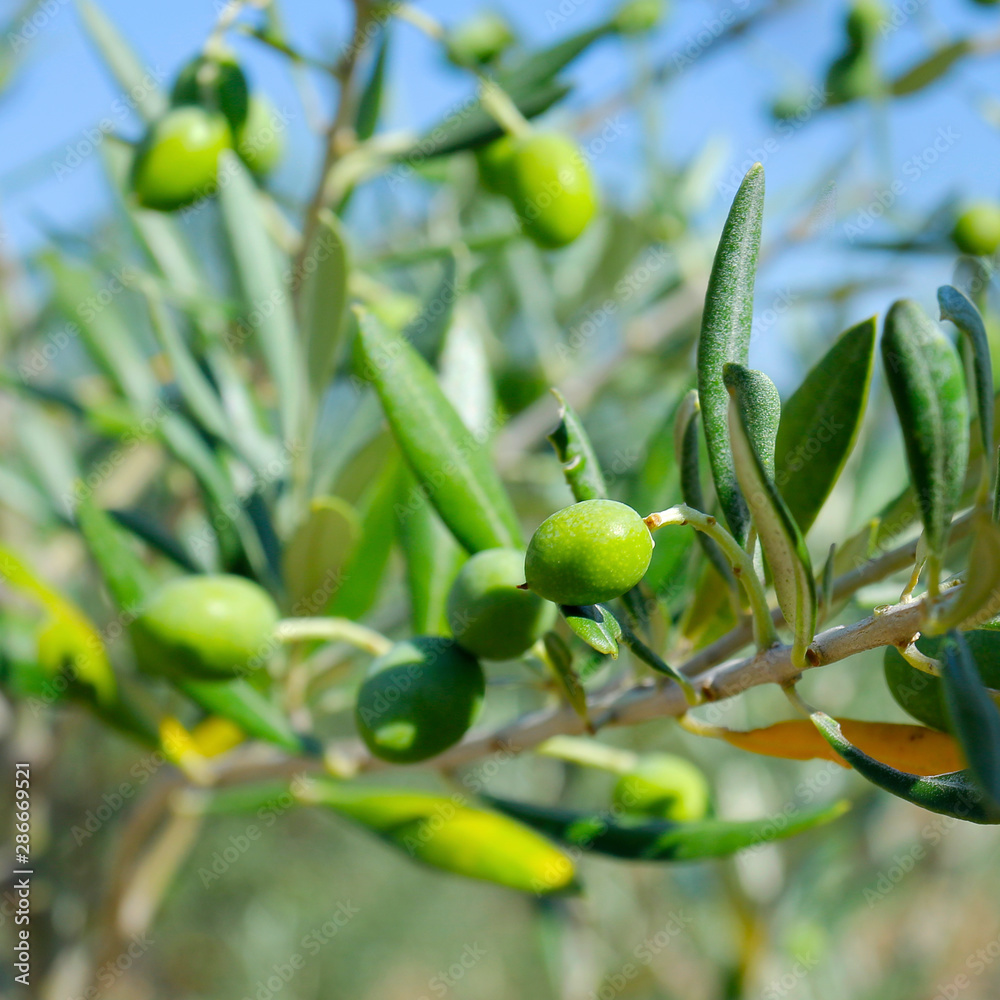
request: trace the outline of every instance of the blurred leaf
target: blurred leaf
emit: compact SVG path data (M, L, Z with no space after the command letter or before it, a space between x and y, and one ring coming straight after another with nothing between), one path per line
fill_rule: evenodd
M301 344L298 337L288 289L283 279L277 249L271 241L264 218L259 193L249 172L235 154L227 151L220 160L220 174L226 179L219 187L219 202L244 301L246 312L238 328L240 336L253 336L266 362L274 382L281 418L282 433L286 444L298 443L302 432L301 423L307 378Z
M618 642L622 634L620 625L613 615L600 604L590 606L561 606L560 611L574 634L597 652L617 658L618 654Z
M596 42L614 32L614 25L609 21L594 26L568 36L550 46L521 54L502 67L497 81L512 93L527 93L550 81Z
M360 519L350 504L334 495L312 498L305 518L288 541L283 553L283 576L292 613L297 616L322 614L333 595L340 589L348 563L357 546L361 533Z
M968 564L963 576L964 582L960 592L944 611L936 609L931 623L925 628L925 632L940 633L955 627L970 629L981 625L1000 611L1000 529L983 507L975 512L971 546Z
M590 727L586 693L581 681L574 669L572 654L569 648L558 634L550 631L543 636L543 642L548 664L551 668L568 703L577 715Z
M962 747L970 772L977 784L989 800L1000 822L1000 715L981 679L975 662L961 633L953 629L945 636L941 645L940 656L946 708L952 730Z
M735 197L718 245L708 285L697 352L698 392L711 468L720 505L732 532L741 544L745 541L749 525L749 514L736 481L730 445L727 418L728 396L723 381L723 366L731 361L746 366L752 327L753 296L764 200L764 171L759 162L747 173Z
M488 441L468 431L443 393L430 367L406 341L389 336L369 313L360 314L360 348L366 364L365 375L372 379L395 437L423 491L459 542L470 552L499 547L519 547L520 530L513 508L488 454Z
M491 805L554 839L562 841L583 851L609 855L621 859L643 861L679 861L728 856L740 850L791 837L837 819L850 808L846 802L749 821L725 821L712 819L689 822L631 820L614 816L611 811L580 811L535 805L490 797L484 797Z
M919 92L945 75L957 61L974 50L970 39L960 39L941 46L929 56L915 65L892 81L889 88L892 95L896 97L903 96Z
M345 342L348 325L348 277L350 266L346 237L336 216L326 210L319 215L313 241L304 263L311 265L302 278L300 297L303 336L305 340L309 376L316 399L325 390Z
M958 746L951 736L933 729L907 724L837 719L845 735L864 752L893 767L920 775L935 775L963 768L965 761ZM767 727L744 731L725 730L721 735L726 742L748 752L791 760L825 759L845 767L849 766L821 735L808 719L795 719L776 723Z
M607 497L607 490L603 474L593 447L577 414L558 390L551 390L558 401L560 423L548 437L562 466L566 480L576 501L582 501Z
M355 119L355 135L362 143L373 135L377 127L382 107L389 41L389 30L384 28L370 73L358 101Z
M750 379L752 372L730 363L725 369L725 379L730 395L729 422L736 476L747 503L773 578L774 589L785 620L793 630L792 663L800 667L805 664L806 651L814 636L816 626L817 606L814 576L809 555L800 531L755 449L747 414L767 408L750 398L762 385L761 378ZM768 427L777 424L773 416L763 421Z
M438 282L422 302L418 313L407 324L402 333L403 338L427 361L433 365L437 362L450 327L456 302L461 293L464 282L459 279L458 262L453 251L448 251L444 256L442 271Z
M807 533L840 475L857 438L865 410L873 367L876 327L873 317L845 331L808 374L783 407L776 445L776 482L792 516L803 533Z
M575 888L573 864L567 856L526 827L501 815L458 803L455 796L446 797L402 789L389 789L327 781L310 781L302 790L299 801L328 807L362 825L414 859L449 872L539 894L571 891Z
M100 54L108 70L116 80L124 94L147 122L158 118L166 111L167 105L166 99L159 87L153 82L155 78L152 71L144 69L141 61L102 10L90 0L78 0L78 8L85 30Z
M907 773L875 760L856 747L844 736L838 723L823 712L813 712L810 718L819 731L836 752L854 769L869 782L896 796L930 811L977 823L996 823L1000 820L966 770L961 770L935 776L924 776Z

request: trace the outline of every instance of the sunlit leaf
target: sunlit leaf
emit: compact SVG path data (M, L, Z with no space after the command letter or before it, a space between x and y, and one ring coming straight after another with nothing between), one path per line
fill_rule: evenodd
M607 497L607 489L602 471L592 445L579 417L560 392L552 389L559 404L559 424L548 437L562 466L564 475L575 500L580 501Z
M601 605L591 606L562 606L560 610L571 630L588 645L598 652L618 658L618 641L621 637L621 626L611 613Z

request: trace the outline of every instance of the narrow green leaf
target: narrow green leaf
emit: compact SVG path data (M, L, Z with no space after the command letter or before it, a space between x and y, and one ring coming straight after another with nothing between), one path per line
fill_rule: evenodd
M932 620L925 629L925 633L941 633L952 628L971 629L994 617L1000 610L1000 529L983 507L975 511L968 565L963 576L963 586L942 610L936 607Z
M688 678L672 667L636 635L627 620L618 622L620 631L620 640L637 658L659 673L669 677L681 687L687 701L693 705L698 702L698 698Z
M78 7L85 30L102 57L108 69L119 85L122 91L134 105L146 121L153 121L164 113L167 107L166 97L157 85L154 71L144 69L141 61L102 10L90 0L78 0Z
M929 554L930 592L935 594L952 515L961 496L969 452L969 414L961 361L952 343L915 302L900 299L892 305L886 318L881 344L884 366L903 435L910 473L923 523L925 539Z
M963 38L943 45L891 82L889 88L892 95L896 97L908 95L919 92L945 75L957 61L974 50L972 40Z
M873 366L876 331L875 316L846 330L808 374L783 407L776 444L776 463L775 480L793 517L803 533L807 533L840 475L856 441L866 407Z
M748 171L735 197L718 245L708 285L697 352L698 390L711 468L719 502L730 529L740 543L745 542L749 525L748 512L736 481L730 445L727 418L728 397L723 381L723 366L730 362L746 365L751 334L754 284L760 242L764 197L764 170L759 162Z
M299 441L306 376L302 348L298 337L289 294L281 272L278 252L269 235L262 210L259 193L249 172L235 154L227 151L220 161L220 174L226 178L219 191L220 207L243 296L246 313L237 327L239 336L253 337L263 356L274 381L281 418L282 433L286 443Z
M642 861L681 861L728 856L741 850L789 838L839 818L850 808L846 802L749 821L727 821L710 819L688 822L633 820L617 817L609 811L581 811L535 805L490 797L484 797L489 804L552 838L587 852L609 855L620 859Z
M320 780L307 782L297 795L303 803L325 806L370 830L417 861L462 876L493 882L522 891L540 894L575 890L574 869L570 858L527 827L497 813L475 808L456 800L456 796L440 796L403 789L390 789Z
M571 630L588 645L598 652L616 659L618 655L618 642L622 634L620 624L608 610L599 604L590 606L561 606L560 610Z
M558 402L560 423L548 437L562 466L564 475L575 500L580 501L607 497L606 483L595 452L587 434L577 414L557 389L552 391Z
M992 806L1000 822L1000 714L983 683L969 649L961 632L952 629L944 638L941 647L942 678L945 696L945 704L952 731L960 743L972 777Z
M545 48L527 52L504 66L498 78L500 83L513 94L527 93L536 88L551 81L555 76L568 66L596 42L615 32L612 22L605 22L570 35Z
M499 547L520 547L520 529L513 508L491 460L488 440L468 430L444 395L431 368L406 341L388 335L370 314L361 312L359 326L359 342L366 369L364 374L374 382L392 431L423 492L460 543L470 552Z
M939 287L937 294L942 320L950 320L965 337L971 356L973 379L971 389L975 398L975 408L983 457L983 480L987 490L992 479L991 470L994 434L994 398L993 373L989 342L982 316L973 302L961 290L949 285Z
M730 394L729 413L730 434L736 475L750 512L771 571L776 595L786 621L793 630L792 661L796 666L804 666L806 651L815 633L817 609L815 582L810 558L801 533L756 450L747 415L767 408L754 399L752 387L759 389L764 385L759 377L751 379L749 370L731 364L726 366L726 384ZM763 435L758 428L758 440ZM761 395L766 399L766 389Z
M723 366L723 382L731 397L738 403L742 423L754 453L759 460L767 478L773 481L775 473L775 446L781 415L780 397L774 384L765 373L747 368L740 364L729 363Z
M324 210L319 216L311 248L305 258L299 298L302 332L305 339L310 383L317 398L326 388L345 343L348 326L348 279L350 263L346 239L339 221L334 214Z
M459 277L459 266L455 253L449 250L444 256L442 270L437 282L423 300L417 313L405 326L402 335L422 357L432 365L436 364L442 352L452 321L455 305L463 290L464 279Z
M293 616L321 615L333 596L339 589L346 573L346 567L358 543L361 532L360 519L349 503L337 497L326 496L312 498L305 518L290 538L282 554L283 576Z
M869 782L898 797L930 811L977 823L996 823L999 819L967 771L959 771L933 776L920 776L900 771L865 754L844 737L839 724L825 713L815 712L810 716L818 730L840 757Z
M363 142L373 135L377 127L382 106L389 41L389 30L384 28L370 73L360 96L355 117L355 134L358 140Z
M582 683L573 666L573 658L569 647L557 633L549 631L543 637L544 648L548 664L551 668L569 704L580 718L589 725L589 719L586 693Z

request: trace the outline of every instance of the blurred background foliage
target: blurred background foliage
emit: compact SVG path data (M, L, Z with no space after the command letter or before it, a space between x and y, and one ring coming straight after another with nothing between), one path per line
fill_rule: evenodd
M692 354L707 274L725 210L749 164L763 160L770 183L751 357L788 396L838 332L907 293L931 307L939 283L972 287L999 355L994 266L1000 93L995 84L1000 27L994 5L958 0L873 4L675 2L654 32L631 37L607 29L612 3L499 4L515 41L499 62L512 96L579 141L600 184L602 211L581 239L552 254L519 237L507 203L483 191L468 149L438 155L433 127L468 106L474 83L411 18L377 18L363 46L350 46L350 5L295 2L243 8L41 2L5 11L1 109L9 139L0 155L0 345L2 349L0 516L3 538L101 624L115 665L129 664L103 592L70 521L76 500L92 496L144 540L155 574L220 568L257 577L289 610L318 588L301 584L313 543L340 570L320 608L400 634L411 612L406 567L391 505L410 494L376 401L352 370L350 319L338 328L331 377L311 354L311 388L287 373L287 301L264 309L276 274L304 278L301 230L323 156L321 137L338 102L330 68L357 58L353 130L368 152L339 150L329 193L338 217L314 222L352 261L345 289L325 280L301 327L321 326L349 296L433 358L463 419L493 435L496 462L528 529L570 498L544 436L556 422L549 386L559 386L583 415L615 496L646 512L678 499L672 448L673 409L693 382ZM996 847L993 831L926 814L872 790L833 764L756 758L659 722L602 734L608 744L684 754L709 773L720 814L736 818L793 811L850 790L858 805L845 820L789 843L766 845L725 862L664 866L586 859L583 897L540 900L426 871L328 815L304 811L262 820L259 840L239 815L180 829L132 888L130 917L140 936L106 952L101 924L144 799L156 794L170 767L76 709L8 697L0 707L6 760L34 760L34 959L41 997L176 998L637 998L994 996L1000 982ZM130 148L160 109L175 72L231 16L227 39L268 101L283 156L258 189L242 169L220 195L171 218L139 209L125 194ZM879 374L868 418L845 475L808 536L814 560L865 525L905 482L902 450ZM588 805L609 800L612 777L550 759L499 754L470 769L495 793ZM351 735L350 709L363 661L338 647L284 667L311 680L288 704L325 739ZM675 628L672 650L698 647L726 626L723 615L688 610L698 564L689 537L658 541L650 580ZM873 652L805 678L808 696L836 715L901 720ZM486 725L557 697L520 665L492 671ZM3 593L4 661L25 664L36 656L37 610ZM756 690L712 710L729 727L764 725L789 713L776 691ZM308 499L330 495L335 541L292 543ZM586 42L559 72L530 73L532 53L584 32ZM896 580L861 590L845 619L899 596ZM986 233L952 234L966 206L985 201ZM449 28L471 16L462 3L420 7ZM261 231L284 258L253 269ZM400 782L446 789L433 774L394 772ZM169 706L193 726L199 717L179 698ZM0 929L9 955L10 910L1 908Z

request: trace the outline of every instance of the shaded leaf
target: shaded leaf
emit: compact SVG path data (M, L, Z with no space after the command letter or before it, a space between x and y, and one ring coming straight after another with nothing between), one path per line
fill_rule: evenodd
M903 96L919 92L945 75L958 60L972 51L972 42L968 39L961 39L941 46L927 57L916 64L892 81L889 86L890 93L894 96Z
M607 490L602 471L590 440L577 414L557 389L552 391L558 402L560 423L548 437L562 466L563 472L575 500L580 501L607 497Z
M382 37L367 80L359 98L355 118L355 134L358 140L363 142L373 135L377 127L382 106L389 41L389 30L383 27Z
M331 597L340 588L347 565L361 534L360 519L350 504L338 497L327 496L312 498L305 518L289 540L282 555L283 575L292 613L296 615L317 615L323 612Z
M548 632L542 637L548 662L551 667L567 701L579 717L589 724L586 694L581 681L574 669L571 650L556 632Z
M617 658L618 654L618 642L622 634L620 624L608 610L599 604L590 606L561 606L560 610L570 628L576 635L597 652Z

